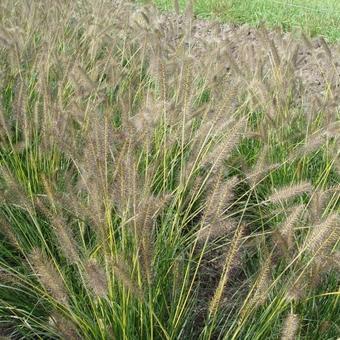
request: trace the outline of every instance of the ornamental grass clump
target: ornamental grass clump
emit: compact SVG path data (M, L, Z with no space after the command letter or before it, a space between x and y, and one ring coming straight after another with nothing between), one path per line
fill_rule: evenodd
M293 40L274 42L268 32L262 30L261 45L237 59L227 41L200 41L195 35L193 2L189 1L184 16L175 0L176 19L158 12L153 5L139 6L133 2L109 1L14 2L5 0L0 4L0 74L1 80L0 119L0 336L12 338L90 339L271 338L282 334L282 338L290 339L300 332L309 332L308 321L326 290L331 298L336 290L334 281L339 233L339 192L334 152L337 141L336 116L330 107L313 118L302 113L301 99L304 95L296 75L298 47ZM323 46L330 63L334 56ZM329 310L325 310L325 319L333 318ZM314 135L321 137L307 147ZM287 54L279 47L288 45ZM330 327L327 334L335 334Z

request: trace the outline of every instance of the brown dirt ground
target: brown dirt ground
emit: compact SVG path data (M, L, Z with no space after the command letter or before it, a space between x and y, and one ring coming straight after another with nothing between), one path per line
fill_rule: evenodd
M138 9L147 15L149 22L143 26L153 27L160 32L161 37L166 43L175 45L180 39L184 39L184 47L194 59L196 65L201 63L202 67L210 67L215 62L210 59L210 66L206 63L210 55L219 58L217 63L225 65L223 72L229 73L232 66L225 58L225 50L231 55L239 66L247 74L249 79L258 72L258 65L261 65L261 77L269 79L273 77L273 65L275 57L279 57L279 66L282 78L289 77L289 79L281 79L282 84L292 85L292 82L298 84L299 90L294 92L294 101L298 102L298 106L304 108L305 113L312 115L316 112L326 110L338 111L340 104L340 45L328 45L322 37L310 39L299 33L285 33L278 29L269 31L265 29L253 28L247 25L238 26L184 16L171 12L161 14L153 8ZM135 12L131 19L135 21L137 17ZM140 23L144 20L137 18Z
M285 33L278 29L273 31L268 31L268 38L273 41L278 50L280 57L286 55L289 50L297 45L297 60L295 72L296 76L300 78L307 92L315 94L322 94L327 88L331 87L336 88L340 91L340 45L328 45L322 37L311 39L291 33ZM197 19L193 19L191 25L191 32L187 40L187 47L190 44L192 54L197 57L206 52L204 48L209 47L222 48L227 45L236 61L246 54L245 48L253 46L256 52L263 51L266 47L261 36L261 30L247 25L232 25ZM185 20L183 16L177 16L173 13L169 13L161 15L161 19L167 27L173 22L178 22L181 28Z

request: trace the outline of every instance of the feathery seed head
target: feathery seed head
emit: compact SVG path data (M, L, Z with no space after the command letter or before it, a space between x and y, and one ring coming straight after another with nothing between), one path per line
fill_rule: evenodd
M339 225L340 220L339 215L335 213L333 213L324 220L324 221L317 225L313 226L312 230L309 236L305 242L305 248L309 253L314 254L318 252L323 252L329 249L330 246L339 240L340 223Z
M38 249L33 249L29 257L29 261L34 270L36 274L38 279L42 285L56 301L64 305L68 305L68 296L64 282L64 280L61 272L57 270L51 261L46 258L42 252Z
M290 313L291 314L288 314L285 320L283 325L282 330L281 340L292 340L296 339L296 335L299 327L299 319L298 315Z
M84 263L84 270L85 278L89 287L94 293L97 297L103 297L107 296L108 292L108 287L107 280L105 272L101 267L96 260L90 259Z
M284 187L280 188L275 192L269 196L268 201L272 203L277 203L291 199L304 193L312 191L313 187L312 186L309 182L301 182L301 183Z

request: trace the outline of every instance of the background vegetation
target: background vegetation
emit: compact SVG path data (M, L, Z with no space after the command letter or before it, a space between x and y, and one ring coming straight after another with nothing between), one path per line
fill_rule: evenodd
M316 0L218 0L196 0L194 3L194 11L196 15L205 19L209 18L218 19L224 22L240 24L250 24L254 26L264 23L270 27L280 27L287 31L296 30L302 30L313 36L324 36L328 41L333 42L340 40L339 26L340 28L340 2L336 0L326 0L324 1ZM173 1L169 0L155 0L154 3L161 9L168 10L173 8ZM184 9L186 1L185 0L179 0L180 7Z

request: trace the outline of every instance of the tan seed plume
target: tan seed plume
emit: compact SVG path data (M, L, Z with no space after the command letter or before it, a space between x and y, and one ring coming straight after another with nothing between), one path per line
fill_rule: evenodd
M272 203L277 203L288 200L305 193L308 192L312 191L313 187L312 186L309 182L301 182L301 183L284 187L280 188L273 193L273 194L269 196L268 201Z
M34 249L31 253L29 257L29 261L31 265L36 273L38 279L42 285L49 293L55 300L62 304L67 305L68 303L68 296L66 288L64 282L62 274L57 270L51 261L47 259L39 249Z
M282 330L281 340L292 340L296 339L296 335L298 331L299 325L299 319L298 315L291 313L290 314L289 313L284 321L284 322Z

